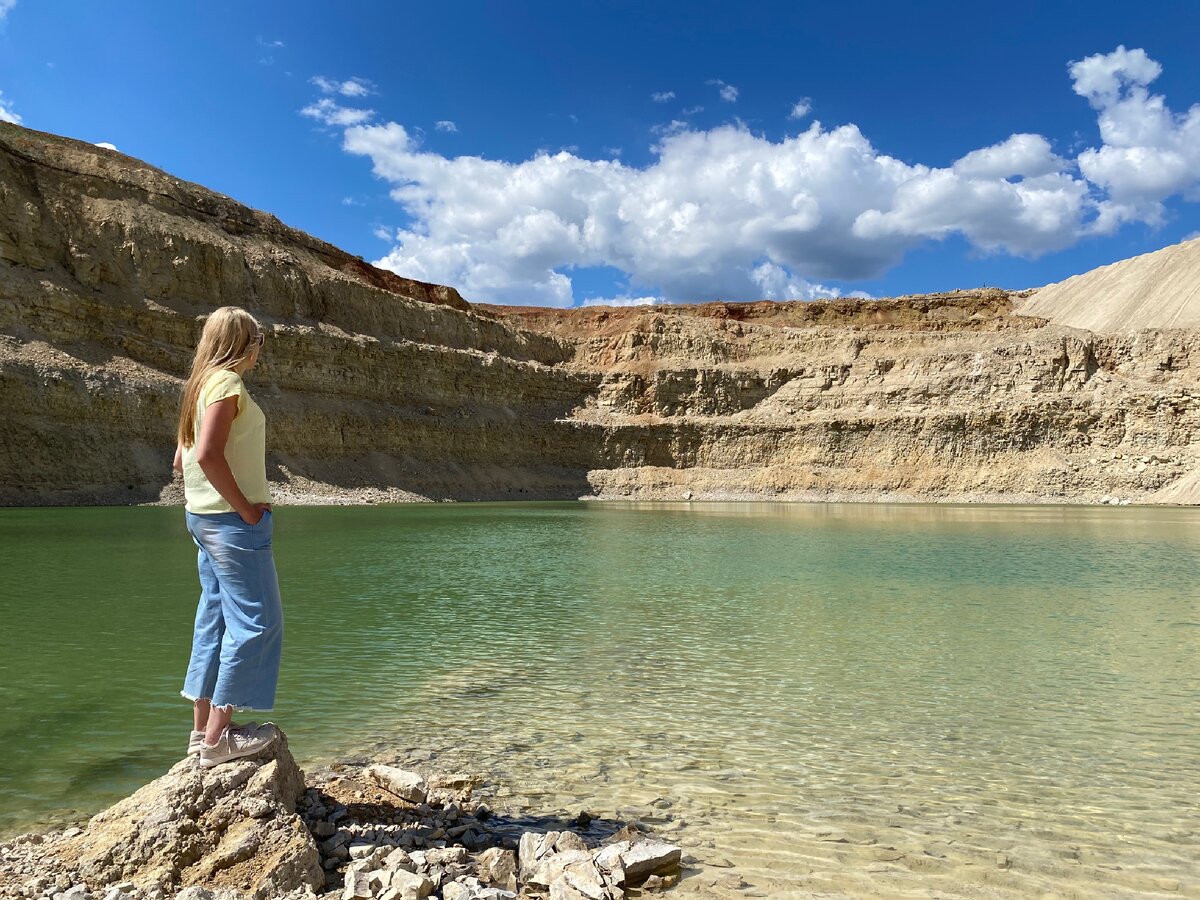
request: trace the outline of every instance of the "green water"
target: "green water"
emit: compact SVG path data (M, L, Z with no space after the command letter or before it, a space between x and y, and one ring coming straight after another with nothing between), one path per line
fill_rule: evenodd
M488 772L520 803L653 817L698 857L723 856L748 883L772 897L817 890L836 895L947 893L1125 895L1200 888L1200 510L1106 508L542 503L279 509L275 546L287 622L279 700L274 714L303 763L386 749ZM0 509L0 833L92 813L155 776L181 756L190 723L190 706L179 697L197 592L194 551L178 508Z

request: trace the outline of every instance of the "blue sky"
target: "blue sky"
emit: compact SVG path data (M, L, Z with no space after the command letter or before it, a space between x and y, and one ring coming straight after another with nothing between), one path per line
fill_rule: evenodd
M567 305L598 301L749 299L864 293L882 296L986 285L1033 287L1200 233L1200 66L1194 65L1200 3L1171 3L624 3L98 3L73 0L0 0L0 114L34 128L103 143L279 216L283 221L412 277L455 284L469 300Z

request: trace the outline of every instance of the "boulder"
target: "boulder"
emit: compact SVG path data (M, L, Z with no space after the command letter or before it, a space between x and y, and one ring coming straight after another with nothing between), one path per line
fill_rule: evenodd
M614 885L610 885L589 855L585 855L581 858L577 857L564 865L561 872L549 885L549 900L621 900L625 891ZM579 851L568 851L564 856L575 854Z
M652 874L660 874L673 871L679 867L681 859L681 848L663 841L651 838L635 842L628 850L621 854L622 863L625 871L627 884L639 884Z
M572 832L553 831L542 833L527 831L520 838L517 854L519 869L519 881L523 884L531 884L547 887L562 874L565 867L580 860L592 861L586 844L580 836Z
M55 863L76 873L94 890L122 882L146 890L158 887L170 893L194 885L211 890L237 890L259 899L307 888L322 889L325 882L317 847L294 808L304 789L303 775L288 749L285 733L276 729L276 740L259 754L209 769L200 768L194 756L178 762L169 772L91 819L83 831L54 848Z
M376 764L367 767L363 772L380 787L410 803L417 804L425 802L428 791L427 785L422 777L416 773L391 766Z
M493 846L476 857L476 866L479 877L483 882L511 891L515 891L517 887L517 858L513 851Z
M392 870L383 870L389 873L386 882L378 894L379 900L419 900L429 896L436 886L426 877L399 868Z

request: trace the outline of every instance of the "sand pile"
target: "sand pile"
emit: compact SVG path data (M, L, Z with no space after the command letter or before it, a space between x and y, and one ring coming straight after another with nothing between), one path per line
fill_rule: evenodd
M1128 332L1152 328L1183 328L1200 326L1200 237L1157 251L1117 262L1038 289L1019 310L1020 314L1045 318L1055 324L1082 328L1097 332Z

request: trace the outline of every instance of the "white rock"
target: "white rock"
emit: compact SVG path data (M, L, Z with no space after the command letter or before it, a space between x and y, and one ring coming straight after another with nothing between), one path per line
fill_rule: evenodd
M411 803L418 804L425 802L427 795L427 786L423 778L416 773L385 765L378 764L369 766L364 770L366 775L382 788Z
M430 895L434 889L433 883L423 876L409 872L403 869L396 869L391 872L389 885L379 896L380 900L420 900Z
M513 851L497 847L493 847L486 850L476 858L476 865L481 880L491 884L511 890L515 890L517 886L517 858Z
M368 900L374 896L374 890L371 883L371 872L364 867L351 864L345 874L345 883L342 895L342 900Z
M639 884L650 875L672 870L679 866L681 858L681 848L663 841L652 839L635 841L631 847L620 854L622 865L625 871L625 884L630 885Z

